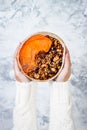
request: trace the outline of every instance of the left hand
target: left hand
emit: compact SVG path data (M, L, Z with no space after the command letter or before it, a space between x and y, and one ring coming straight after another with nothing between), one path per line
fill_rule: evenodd
M21 45L20 43L16 50L14 58L14 72L16 80L20 82L30 82L30 81L20 70L18 66L17 57L18 50L20 49L20 45Z

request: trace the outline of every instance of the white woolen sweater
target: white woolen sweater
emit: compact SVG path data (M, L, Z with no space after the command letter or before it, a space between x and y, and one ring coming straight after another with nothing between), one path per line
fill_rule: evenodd
M16 92L15 107L13 113L13 126L12 130L37 130L36 115L36 99L37 87L38 83L35 82L23 83L16 82L17 91ZM73 126L73 122L71 114L71 108L72 104L70 90L70 86L68 82L60 83L62 82L52 82L50 83L46 83L49 85L50 93L50 115L49 130L74 130ZM41 85L43 84L42 82Z

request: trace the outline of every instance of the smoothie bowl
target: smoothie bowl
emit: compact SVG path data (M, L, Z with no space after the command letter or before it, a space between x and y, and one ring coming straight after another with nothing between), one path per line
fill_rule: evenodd
M23 41L20 47L20 48L17 53L17 58L18 66L21 71L25 76L31 80L40 81L47 81L55 79L60 73L63 68L65 55L65 45L63 41L60 37L53 33L47 32L41 32L34 34L26 39L27 40Z

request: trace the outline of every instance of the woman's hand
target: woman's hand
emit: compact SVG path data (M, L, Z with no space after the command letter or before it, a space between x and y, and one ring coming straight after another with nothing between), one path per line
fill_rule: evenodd
M71 66L70 55L68 50L66 46L65 59L65 61L64 66L60 74L55 80L59 82L64 82L68 80L71 74ZM19 69L17 61L17 55L19 48L20 50L20 44L16 50L14 58L14 71L16 80L20 82L27 82L32 81L30 80L25 76L24 75Z
M20 50L20 44L16 50L14 58L14 72L16 80L20 82L29 82L30 80L26 77L24 75L19 69L17 61L17 55L19 48Z
M65 61L64 66L60 74L56 79L56 81L60 82L64 82L68 80L71 74L71 64L70 55L68 50L66 46L65 59Z

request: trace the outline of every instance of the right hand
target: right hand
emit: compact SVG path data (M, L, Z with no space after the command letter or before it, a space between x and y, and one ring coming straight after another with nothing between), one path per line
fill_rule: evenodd
M16 80L20 82L28 82L32 80L30 80L25 76L24 75L20 70L18 66L17 59L17 55L19 48L20 50L20 45L19 45L16 50L14 58L14 72Z
M65 61L64 66L60 74L56 79L57 82L66 82L69 78L71 74L71 63L69 51L66 46L65 59Z

